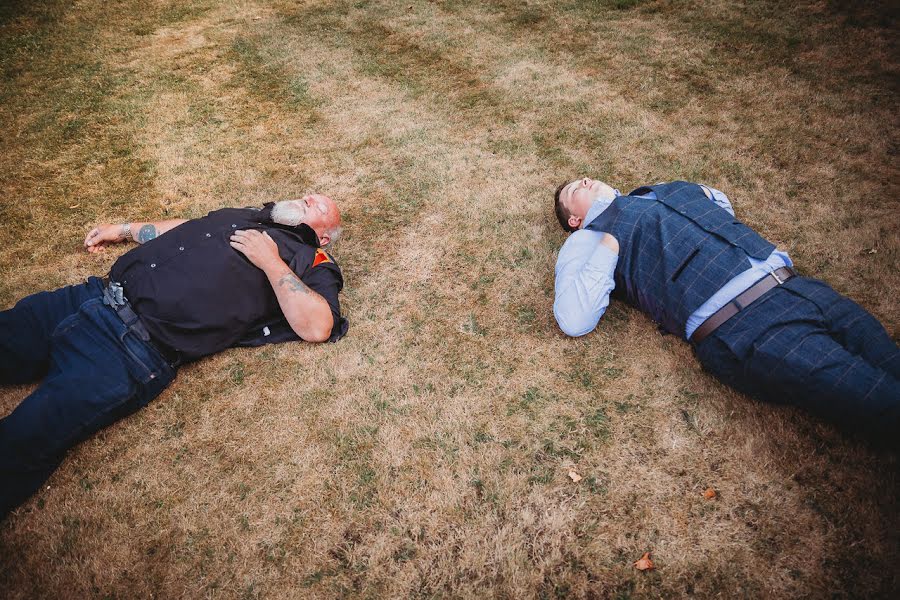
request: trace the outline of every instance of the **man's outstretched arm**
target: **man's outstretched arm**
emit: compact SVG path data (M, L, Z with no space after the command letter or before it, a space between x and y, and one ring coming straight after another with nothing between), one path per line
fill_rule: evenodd
M267 233L256 230L240 230L231 235L231 246L242 253L257 267L263 270L272 286L281 309L293 331L301 338L310 342L323 342L329 339L335 321L329 303L320 295L304 284L300 279L280 257L277 245Z
M119 224L101 224L89 231L85 239L84 244L87 251L93 253L101 251L108 244L132 240L142 244L155 238L185 222L185 219L172 219L152 222L135 222Z

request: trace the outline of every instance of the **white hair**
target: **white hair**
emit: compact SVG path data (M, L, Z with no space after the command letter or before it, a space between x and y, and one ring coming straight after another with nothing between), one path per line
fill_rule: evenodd
M329 241L327 245L331 246L332 245L339 240L342 234L342 228L339 224L325 231L329 237Z
M289 226L294 227L302 223L306 213L306 207L297 201L293 200L276 202L271 212L271 218L277 223ZM329 236L329 244L336 242L340 237L342 233L342 227L338 224L332 227L325 229L324 233Z
M271 219L277 223L293 227L299 225L305 215L305 207L301 207L293 201L277 201L271 212Z

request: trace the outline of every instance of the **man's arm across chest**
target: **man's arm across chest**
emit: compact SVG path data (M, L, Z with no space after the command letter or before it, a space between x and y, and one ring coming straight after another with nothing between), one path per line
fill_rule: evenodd
M239 230L231 238L231 246L246 256L249 261L264 272L275 294L284 316L294 332L301 338L310 342L323 342L329 339L334 323L334 317L327 300L304 283L300 278L279 255L278 246L268 233L255 230Z

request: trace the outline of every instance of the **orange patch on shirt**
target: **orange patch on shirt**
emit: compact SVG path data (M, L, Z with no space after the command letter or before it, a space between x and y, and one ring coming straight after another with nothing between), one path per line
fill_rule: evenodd
M321 249L316 249L316 251L312 267L318 266L320 264L327 262L333 262L327 254L326 252Z

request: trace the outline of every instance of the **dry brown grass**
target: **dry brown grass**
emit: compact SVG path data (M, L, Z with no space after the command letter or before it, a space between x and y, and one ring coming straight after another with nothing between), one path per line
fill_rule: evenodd
M0 219L0 303L107 270L116 252L90 257L77 249L86 227L100 220L188 215L318 190L335 196L344 210L346 236L336 251L348 283L342 299L352 324L349 338L327 347L298 344L230 351L182 369L176 382L148 408L76 448L41 492L0 525L0 582L7 597L143 596L232 597L878 597L898 589L897 457L874 451L797 412L751 402L703 374L685 343L659 335L644 315L615 302L595 334L566 339L552 322L552 267L563 236L554 225L548 197L559 180L586 172L622 188L674 177L703 181L729 192L740 216L789 250L802 271L826 279L873 311L895 335L900 327L896 22L879 3L773 3L594 1L540 2L255 0L58 2L0 8ZM29 388L0 389L0 411L10 411ZM658 570L639 574L631 563L650 550ZM712 502L700 495L710 485L720 492ZM577 485L566 476L570 468L585 476Z

